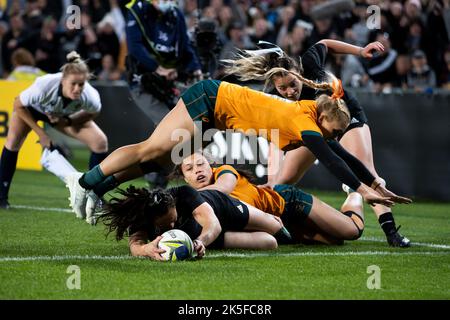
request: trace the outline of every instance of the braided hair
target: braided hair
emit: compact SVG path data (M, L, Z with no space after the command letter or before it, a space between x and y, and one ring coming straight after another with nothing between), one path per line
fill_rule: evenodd
M145 188L137 188L131 185L126 190L120 189L117 190L122 197L113 197L103 205L103 210L104 214L98 218L105 224L108 229L107 234L115 232L115 237L117 241L123 239L125 232L131 227L141 230L147 230L154 226L154 220L159 217L163 216L167 213L169 208L175 207L175 200L169 191L158 188L153 190L149 190Z

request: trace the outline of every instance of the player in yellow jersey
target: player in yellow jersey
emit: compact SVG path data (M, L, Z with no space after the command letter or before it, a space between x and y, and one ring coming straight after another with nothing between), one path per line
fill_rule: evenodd
M185 158L182 163L175 168L174 175L183 177L188 184L198 190L218 190L267 213L279 216L295 241L308 243L312 241L329 244L338 244L345 240L356 240L361 236L364 226L363 204L361 195L355 192L350 193L339 211L335 209L313 196L292 185L276 185L273 189L267 188L261 188L250 182L251 177L248 173L237 170L229 165L223 165L216 167L211 167L206 157L198 152Z
M166 167L174 163L172 150L182 144L195 143L197 138L208 128L235 129L248 132L251 128L253 134L265 136L285 151L303 145L311 149L317 150L317 158L328 167L339 180L361 194L368 204L380 203L391 207L395 202L410 204L411 200L394 194L381 184L360 161L344 150L334 138L343 132L351 122L348 110L342 99L342 87L335 77L330 83L321 84L322 87L333 88L333 96L322 95L314 101L306 102L290 101L240 86L215 80L203 80L193 85L184 93L170 113L162 120L148 139L140 143L122 147L114 151L99 165L84 174L74 174L67 178L70 195L70 204L76 214L84 215L85 210L89 216L92 206L88 203L94 203L102 195L122 182L155 170L157 166ZM279 140L272 136L274 130L278 130ZM189 155L195 150L189 149ZM261 131L270 132L265 134Z

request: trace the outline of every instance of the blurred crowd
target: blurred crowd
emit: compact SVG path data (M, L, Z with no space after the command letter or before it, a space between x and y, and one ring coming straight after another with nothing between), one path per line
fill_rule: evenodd
M237 49L255 49L259 40L275 43L293 57L301 56L311 45L322 39L335 39L362 46L374 41L380 41L385 47L385 52L368 61L349 55L328 55L327 68L342 79L345 86L368 88L375 91L389 92L392 87L411 88L417 91L429 92L438 87L450 89L450 23L450 0L408 0L404 1L362 0L353 1L353 7L347 8L343 0L332 15L322 8L326 1L314 0L182 0L177 3L183 11L192 41L196 44L201 59L204 55L204 43L197 43L199 19L213 22L216 38L213 44L209 43L206 51L217 60L230 58ZM125 77L125 58L127 53L125 31L127 10L125 6L128 1L114 0L0 0L0 36L1 50L0 73L3 78L20 79L21 73L13 70L23 68L32 73L56 73L63 63L68 52L76 49L87 62L98 80L119 80ZM76 23L74 16L79 8L80 28L71 28L69 23ZM218 63L210 76L221 78L221 69Z

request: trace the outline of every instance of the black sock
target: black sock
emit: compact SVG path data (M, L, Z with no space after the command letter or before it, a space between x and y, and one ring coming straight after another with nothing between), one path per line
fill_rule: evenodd
M108 154L107 152L103 153L99 153L91 152L91 155L89 161L89 169L91 169L102 162L107 156Z
M393 218L392 212L388 212L381 214L378 219L379 223L383 230L386 235L389 235L395 232L396 228L394 217Z
M293 243L292 237L291 236L288 230L284 227L282 227L278 232L273 235L277 241L279 245L284 244L289 244Z
M2 153L0 164L0 199L8 199L8 195L11 182L16 169L17 160L18 156L18 151L11 151L4 147Z

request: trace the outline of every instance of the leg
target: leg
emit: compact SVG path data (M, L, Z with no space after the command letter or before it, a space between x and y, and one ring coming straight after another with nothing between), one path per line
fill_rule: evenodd
M321 230L335 238L343 240L354 240L359 238L364 228L363 203L361 195L353 191L348 197L344 203L343 207L343 212L347 212L348 215L343 214L315 197L313 197L313 203L311 211L308 218Z
M224 235L224 248L234 248L247 249L268 250L277 249L277 242L275 238L271 235L265 232L235 232L227 231Z
M156 128L152 135L146 140L140 143L126 146L119 148L110 154L100 165L100 169L104 176L108 176L126 169L140 163L152 160L162 165L170 162L170 152L175 146L188 138L192 138L198 131L187 110L184 102L180 99L174 109L171 110ZM183 138L179 137L176 139L172 138L172 132L182 129L185 134Z
M281 171L277 178L276 184L294 184L302 178L307 170L309 169L316 159L314 155L305 147L301 147L287 152L284 160L281 167Z
M380 178L374 166L371 135L369 127L365 124L361 127L357 127L350 130L345 133L340 141L344 148L352 154L362 162L376 178ZM399 234L395 224L394 218L392 214L391 208L378 204L372 207L375 214L387 238L389 244L393 246L406 247L410 246L410 240Z
M248 204L245 205L248 207L249 213L249 219L245 230L263 231L273 235L279 244L283 244L292 243L292 239L290 234L284 226L280 218L274 216L260 210Z
M146 140L140 143L126 146L119 148L110 154L102 163L80 177L79 175L74 175L67 178L67 185L70 191L70 205L78 217L86 217L86 198L89 190L94 188L108 177L116 173L122 172L123 177L127 177L127 170L132 171L128 176L133 176L136 172L136 166L142 163L147 163L151 161L162 166L167 163L171 163L171 150L180 143L189 143L196 134L200 133L191 118L182 99L180 99L175 107L161 122L150 137ZM174 132L181 134L175 138L171 138Z
M67 127L57 128L60 131L84 143L91 151L91 157L89 163L89 169L91 169L95 166L99 164L102 160L106 158L108 150L108 141L106 136L102 130L96 125L94 121L90 120L80 125Z
M26 138L31 129L14 111L13 113L10 122L7 136L3 150L0 163L0 208L9 209L8 195L11 182L16 169L18 153Z

